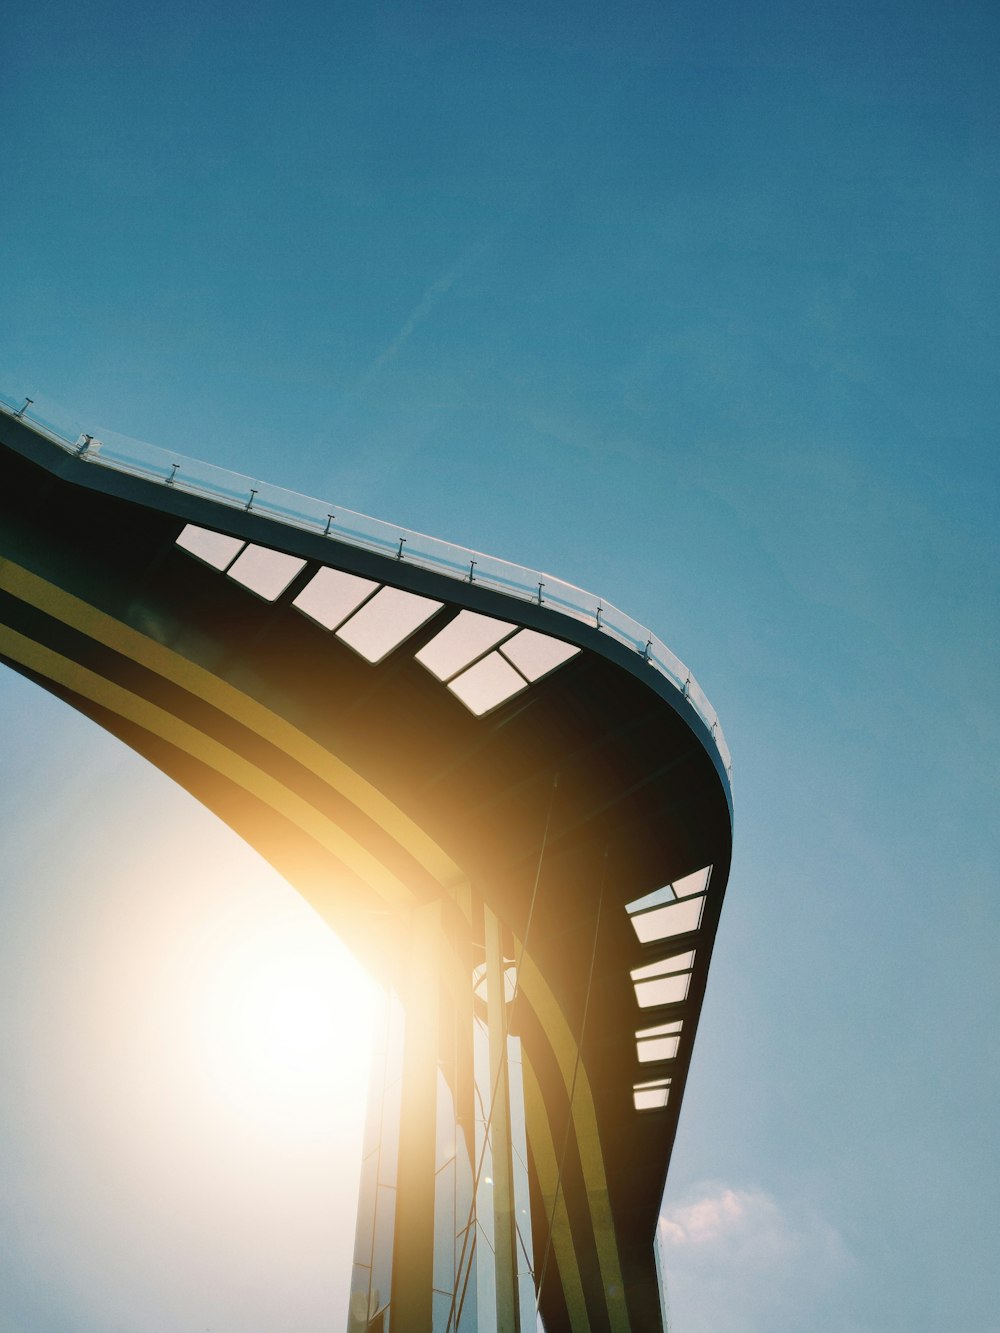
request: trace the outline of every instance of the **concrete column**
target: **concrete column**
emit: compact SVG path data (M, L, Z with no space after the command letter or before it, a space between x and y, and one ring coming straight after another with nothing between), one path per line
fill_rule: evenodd
M428 1333L432 1326L432 1295L435 1225L435 1156L441 960L440 905L430 904L414 910L406 964L405 986L399 988L406 1014L397 1190L390 1313L392 1333Z
M519 1333L519 1314L516 1273L516 1243L506 1031L506 1002L502 930L499 919L485 906L486 972L490 1062L490 1086L493 1091L491 1126L497 1322L498 1333Z

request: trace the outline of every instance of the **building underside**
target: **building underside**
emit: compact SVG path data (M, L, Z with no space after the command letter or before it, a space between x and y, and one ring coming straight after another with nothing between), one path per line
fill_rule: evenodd
M330 514L325 525L294 521L254 483L196 484L178 462L117 462L86 436L68 443L14 412L0 413L0 655L6 663L83 712L189 790L264 856L312 904L396 999L406 1030L374 1091L374 1104L403 1106L392 1145L384 1116L372 1140L393 1170L370 1181L369 1218L363 1194L352 1328L526 1329L526 1283L548 1330L660 1330L661 1308L653 1240L729 868L732 812L726 749L693 690L658 668L650 652L611 632L600 610L590 620L550 600L542 576L536 593L484 574L485 556L445 569L411 554L417 540L377 541ZM451 1260L442 1247L442 1171L449 1175Z

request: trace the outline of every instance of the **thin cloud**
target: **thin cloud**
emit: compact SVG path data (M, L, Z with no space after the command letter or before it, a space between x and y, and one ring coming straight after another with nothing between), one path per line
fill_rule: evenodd
M837 1230L807 1205L781 1202L765 1191L706 1184L666 1211L660 1217L660 1236L673 1327L683 1333L799 1333L804 1329L845 1329L842 1310L839 1317L825 1296L851 1266L849 1254Z
M453 267L428 287L395 336L386 347L372 362L361 376L359 388L366 385L397 357L402 347L445 295L463 278L488 250L490 241L483 239L469 247Z

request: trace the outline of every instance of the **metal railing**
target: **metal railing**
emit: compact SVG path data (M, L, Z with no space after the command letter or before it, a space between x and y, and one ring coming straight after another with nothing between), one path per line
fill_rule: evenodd
M24 422L41 435L89 463L145 478L295 527L397 558L458 580L480 584L515 598L543 605L595 627L636 652L685 696L710 730L730 779L732 770L730 753L716 712L687 667L663 642L605 600L555 577L327 503L108 431L97 437L80 430L67 414L44 412L32 399L14 400L0 390L0 413Z

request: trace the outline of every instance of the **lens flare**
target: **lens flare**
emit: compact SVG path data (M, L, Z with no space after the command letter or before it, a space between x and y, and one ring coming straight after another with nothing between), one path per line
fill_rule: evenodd
M295 911L277 912L271 922L247 921L217 940L197 985L195 999L201 1011L203 1071L214 1092L245 1118L299 1132L329 1127L340 1106L356 1106L359 1086L366 1082L370 1032L371 982L323 922L294 903Z

